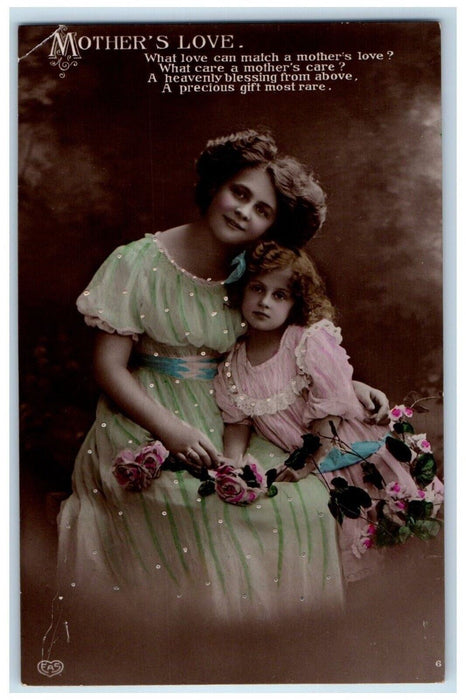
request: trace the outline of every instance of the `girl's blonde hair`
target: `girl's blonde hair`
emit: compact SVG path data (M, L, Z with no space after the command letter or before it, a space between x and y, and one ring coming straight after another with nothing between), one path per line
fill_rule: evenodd
M285 248L272 241L268 241L260 243L246 255L247 270L239 282L229 286L229 295L232 305L239 308L244 289L251 279L257 276L274 270L290 268L292 272L290 283L290 289L295 301L289 319L289 323L304 326L308 326L324 318L334 320L335 310L326 294L325 287L315 265L306 253L297 249Z

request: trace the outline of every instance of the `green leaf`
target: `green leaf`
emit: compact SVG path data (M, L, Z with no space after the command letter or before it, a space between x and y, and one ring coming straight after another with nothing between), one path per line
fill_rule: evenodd
M260 485L255 474L250 465L246 464L242 470L242 477L246 484L250 487L254 488L258 488Z
M210 495L215 492L215 485L214 481L209 479L210 480L202 481L198 489L198 494L203 497Z
M398 532L398 536L400 543L404 543L405 542L412 536L412 532L410 528L406 525L402 525L399 529Z
M429 453L423 453L417 457L411 471L412 475L418 484L422 487L424 487L431 483L435 476L437 471L437 466L433 455Z
M299 448L294 450L285 461L284 464L289 467L295 470L302 469L305 465L307 454L303 448Z
M406 421L402 421L404 422L398 422L394 424L394 431L398 434L402 434L409 433L414 434L414 429L412 425L408 422Z
M335 477L331 480L331 484L338 490L346 489L349 485L347 481L342 477Z
M381 474L374 464L369 462L363 462L361 465L364 476L363 477L363 483L369 483L373 485L380 490L383 489L384 484L384 480Z
M386 446L388 450L392 455L396 459L401 462L411 462L411 451L407 445L402 441L392 437L388 436L386 439Z
M319 436L309 433L302 435L303 443L303 448L307 453L309 455L315 453L321 445L321 442Z
M273 485L269 486L267 493L268 497L275 497L278 493L278 489L276 485L272 484Z
M332 515L339 524L341 526L343 522L344 518L343 514L334 496L334 492L331 492L330 499L328 503L328 507Z
M271 468L273 469L269 469L266 473L267 486L269 487L272 485L276 478L277 474L277 469L275 468Z
M311 433L302 435L303 443L302 447L295 449L285 461L285 465L295 470L300 470L305 466L307 458L308 457L317 451L321 444L319 437Z
M428 518L431 516L433 509L433 503L428 501L422 500L409 501L407 511L408 517L413 518L415 522L416 520Z
M380 517L377 523L377 528L375 536L375 540L376 546L382 547L385 546L393 546L404 540L400 540L400 533L401 527L406 527L399 525L390 519L385 517Z
M352 519L357 519L361 514L361 508L369 508L372 503L370 496L364 489L348 485L345 479L337 477L331 481L335 488L331 490L329 507L332 514L339 522L345 517Z
M417 520L412 528L413 533L420 539L426 541L431 539L437 536L440 530L441 526L440 520L433 519Z

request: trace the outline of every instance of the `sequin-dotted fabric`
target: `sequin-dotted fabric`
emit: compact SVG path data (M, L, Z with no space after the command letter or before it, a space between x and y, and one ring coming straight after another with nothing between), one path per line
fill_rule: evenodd
M296 616L333 610L343 599L335 523L327 508L327 491L315 476L296 484L281 484L278 496L247 508L226 504L215 495L202 498L196 493L200 482L185 472L164 472L147 490L137 494L122 490L111 473L112 460L120 450L149 441L151 436L116 410L104 396L99 401L95 423L84 441L75 465L72 496L63 504L59 525L59 575L62 589L67 591L72 580L85 596L95 595L112 606L117 597L140 601L146 619L170 622L183 612L183 625L205 613L210 619L235 621L272 618L277 614ZM165 252L156 236L151 235L115 250L104 263L77 302L88 323L103 330L132 336L137 353L162 357L223 357L244 329L240 316L225 305L226 292L223 283L199 279L180 268ZM136 366L131 370L149 395L185 421L200 428L221 451L223 423L215 401L212 379L175 378L147 366ZM249 450L266 469L284 462L284 452L265 440L254 436Z

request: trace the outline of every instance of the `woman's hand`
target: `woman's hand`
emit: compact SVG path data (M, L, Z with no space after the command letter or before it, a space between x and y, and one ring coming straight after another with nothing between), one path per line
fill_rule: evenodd
M209 439L199 430L181 421L175 422L165 427L163 434L159 434L159 437L171 454L179 460L195 467L205 467L210 468L220 461L221 457Z
M170 411L150 397L128 369L128 364L132 349L133 343L130 337L98 331L94 357L94 369L97 382L103 390L129 418L162 442L171 453L183 462L199 467L204 466L209 467L218 460L219 456L216 449L207 437L199 430L182 421Z
M368 422L380 424L386 424L389 420L389 402L387 397L384 392L361 382L353 380L354 389L358 399L371 414Z

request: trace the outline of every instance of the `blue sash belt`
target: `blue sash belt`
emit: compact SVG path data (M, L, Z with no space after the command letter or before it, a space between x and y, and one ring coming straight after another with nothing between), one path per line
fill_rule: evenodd
M134 366L148 367L160 373L176 378L184 379L211 380L216 376L218 366L222 359L221 357L206 357L192 356L186 357L165 357L143 354L136 354L133 359Z

